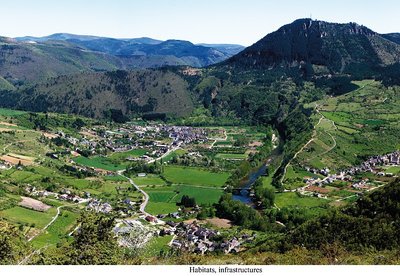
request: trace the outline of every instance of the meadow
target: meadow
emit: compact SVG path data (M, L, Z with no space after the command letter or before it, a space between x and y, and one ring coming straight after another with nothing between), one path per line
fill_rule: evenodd
M136 177L132 178L136 185L137 184L139 186L158 185L166 185L166 182L161 178L155 175L147 175L144 177Z
M126 158L131 157L139 157L144 155L148 153L149 152L145 149L133 149L133 150L122 152L118 152L114 153L107 157L111 160L114 161L126 162Z
M218 202L219 198L223 193L223 189L217 189L206 187L195 187L188 185L170 185L166 186L145 187L143 188L150 198L149 202L146 208L146 211L154 215L166 213L176 212L178 208L177 204L181 199L183 195L187 195L195 198L198 205L211 205Z
M230 174L226 172L221 172L217 173L209 171L205 169L199 168L186 167L172 166L165 166L164 169L163 175L166 179L172 183L177 184L187 184L196 186L217 187L222 187L226 181Z
M33 239L32 241L33 247L40 248L47 245L56 245L61 239L66 237L68 233L72 231L76 223L77 219L79 215L73 212L65 210L62 210L60 216L56 219L54 223L47 228L44 232Z
M27 225L40 229L44 228L51 220L55 216L56 212L55 208L50 209L45 212L40 212L28 209L18 206L11 208L6 210L0 211L0 216L13 223Z
M319 207L324 205L329 202L329 200L317 198L316 197L304 196L299 196L297 193L293 192L286 192L284 193L277 193L275 198L275 202L276 204L279 208L286 207Z
M110 171L115 171L122 170L126 168L126 166L120 164L106 157L98 156L93 157L89 158L82 156L81 156L71 159L78 164L89 167L97 168Z

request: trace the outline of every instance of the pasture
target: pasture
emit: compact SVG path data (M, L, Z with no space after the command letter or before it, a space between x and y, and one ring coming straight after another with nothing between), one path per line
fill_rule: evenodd
M195 186L218 187L223 186L230 174L226 172L221 172L217 173L209 171L205 169L192 167L167 166L165 166L164 169L163 176L169 181L175 184L187 184Z
M174 212L178 209L177 202L181 202L180 201L183 195L187 195L196 199L196 203L200 205L204 204L209 205L217 203L224 190L218 189L207 187L195 187L188 185L172 185L170 186L165 186L145 187L143 188L150 198L149 202L145 210L150 213L155 215L165 213L169 213Z
M329 200L317 198L316 197L304 196L300 196L297 194L293 192L286 192L284 193L277 193L275 197L275 201L276 205L280 208L287 207L295 207L293 208L300 207L308 208L317 207L325 207L328 202L329 204Z
M71 159L78 164L89 167L97 168L110 171L116 171L125 169L127 167L117 163L116 163L112 160L106 157L98 156L93 157L89 158L82 156L81 156Z
M13 223L18 224L25 224L33 226L40 229L45 227L49 223L56 213L56 209L52 208L45 212L40 212L28 209L18 206L11 208L6 210L0 211L0 216Z
M132 178L136 185L137 184L139 186L158 185L166 185L166 182L161 178L157 176L153 175L147 175L144 177L136 177Z
M69 232L73 230L77 220L79 214L66 210L62 210L60 216L56 219L54 223L47 228L44 232L33 239L32 243L35 248L40 248L47 245L56 245L62 238L66 237Z
M136 149L132 150L123 152L118 152L111 154L108 158L113 161L119 161L126 162L126 158L131 157L136 158L134 157L139 157L144 155L147 154L148 151L145 149Z

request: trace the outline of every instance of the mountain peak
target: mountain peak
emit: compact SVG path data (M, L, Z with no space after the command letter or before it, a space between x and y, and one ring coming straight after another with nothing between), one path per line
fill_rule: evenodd
M366 27L353 22L349 23L333 23L306 18L302 18L281 27L276 31L269 34L237 55L229 59L225 64L240 68L254 67L261 69L271 69L275 67L295 67L301 64L317 65L327 73L346 73L349 67L360 66L366 65L371 66L388 65L399 61L400 47L396 44L391 42L372 30Z

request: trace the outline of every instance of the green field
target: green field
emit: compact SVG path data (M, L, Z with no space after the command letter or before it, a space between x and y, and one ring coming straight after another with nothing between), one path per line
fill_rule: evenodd
M317 207L324 207L329 201L325 199L322 199L314 197L305 196L301 197L296 194L297 193L291 192L287 192L283 193L277 193L275 197L275 201L276 205L280 208L287 207L304 207L308 208Z
M353 83L360 87L352 92L335 97L327 97L311 104L310 106L318 106L319 112L312 115L315 127L315 134L311 143L299 154L294 162L304 166L319 168L329 167L333 172L350 167L369 156L378 155L396 151L400 148L400 115L398 111L400 107L400 91L398 87L387 88L379 82L370 80L366 80Z
M154 257L159 255L160 251L169 251L170 247L168 245L171 241L173 237L174 236L159 236L151 239L151 240L146 246L145 250L143 254L144 257Z
M129 151L113 153L113 154L109 156L109 159L115 161L125 161L126 158L131 157L139 157L143 155L147 154L148 151L145 149L136 149L132 150Z
M11 222L21 224L25 224L34 225L34 227L40 229L45 227L49 223L56 213L56 209L52 208L45 212L40 212L28 209L18 206L0 212L0 216Z
M214 145L215 146L231 146L233 145L232 141L216 141Z
M165 214L172 213L177 211L179 207L174 203L158 202L154 202L150 201L146 207L146 211L151 214L155 215L160 214Z
M164 185L166 184L164 180L157 176L151 175L146 175L146 177L138 177L132 178L135 183L136 184L140 186L155 185Z
M90 158L84 157L85 156L81 156L71 159L78 164L89 167L92 167L111 171L115 171L122 170L126 168L127 167L117 163L115 163L113 161L106 157L98 156Z
M400 166L393 166L386 168L385 173L387 173L400 174Z
M54 223L47 228L44 233L41 234L32 240L32 244L37 248L40 248L47 245L55 245L59 242L61 238L65 237L70 231L72 231L78 217L78 214L74 213L70 211L62 211L60 216L56 219Z
M216 173L208 171L204 169L173 166L166 166L164 169L163 176L169 181L176 184L187 184L197 186L219 187L223 186L230 174L225 172Z
M22 114L26 114L28 112L23 111L7 109L3 108L0 108L0 116L14 117Z
M195 187L183 185L174 185L170 186L165 186L145 187L144 189L150 198L148 205L146 207L146 211L152 214L156 214L167 213L175 212L179 207L175 204L180 201L183 195L187 195L196 199L196 203L200 205L202 204L209 205L217 203L220 197L223 193L223 189L217 189L204 187Z

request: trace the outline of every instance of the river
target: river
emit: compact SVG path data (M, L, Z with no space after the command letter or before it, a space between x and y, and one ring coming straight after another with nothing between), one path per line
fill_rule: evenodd
M254 183L258 178L266 173L267 168L267 164L266 164L262 166L257 170L251 173L250 172L249 178L240 191L240 194L234 194L232 199L240 201L248 205L252 205L252 199L249 195L249 191L248 190Z

